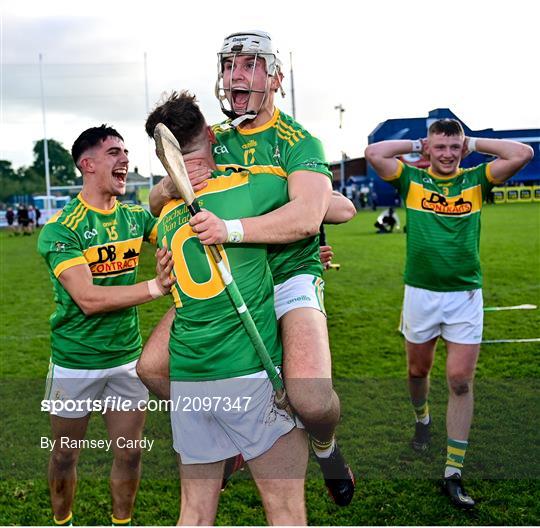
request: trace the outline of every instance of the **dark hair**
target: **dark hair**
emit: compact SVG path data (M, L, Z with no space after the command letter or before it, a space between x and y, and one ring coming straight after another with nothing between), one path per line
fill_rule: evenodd
M179 143L180 147L184 150L189 150L189 148L205 127L206 123L205 119L199 107L195 96L184 90L179 93L174 91L162 102L149 114L145 126L147 134L152 138L154 137L154 129L158 123L162 123L168 127Z
M441 119L433 122L429 127L428 131L428 135L435 134L442 134L446 136L452 136L459 135L464 136L464 131L460 122L454 119L450 119Z
M123 137L113 128L104 124L100 125L102 126L89 128L80 134L73 144L71 151L72 156L74 161L77 166L78 161L82 154L87 150L94 147L105 140L109 137L116 137L123 141L124 141Z

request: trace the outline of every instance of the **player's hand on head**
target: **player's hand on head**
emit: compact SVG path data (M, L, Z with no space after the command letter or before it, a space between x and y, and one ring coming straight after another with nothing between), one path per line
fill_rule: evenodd
M324 246L320 246L319 250L320 258L322 264L324 269L329 269L334 254L332 250L332 246L326 245Z
M185 162L185 163L188 174L192 187L195 192L205 188L208 184L207 180L210 178L212 171L202 160L189 160Z
M174 263L171 250L170 252L167 247L157 249L156 254L156 281L158 286L163 294L168 294L173 286L176 282L176 278L172 273Z
M471 153L468 148L469 142L469 137L465 136L464 139L462 150L462 154L461 155L462 159L469 155Z
M219 244L226 243L228 234L224 221L211 212L203 209L202 211L193 216L189 222L194 232L202 243L206 245Z
M420 153L424 158L428 158L427 145L428 141L427 138L424 138L420 140L422 145L422 150Z

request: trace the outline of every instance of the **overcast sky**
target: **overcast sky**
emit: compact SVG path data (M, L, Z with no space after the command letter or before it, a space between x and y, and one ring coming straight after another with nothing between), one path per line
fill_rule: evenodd
M147 54L149 104L152 108L165 90L191 89L197 96L210 123L224 119L213 93L216 74L216 54L226 34L245 29L262 29L271 33L285 66L285 99L276 98L278 107L291 114L289 52L293 53L297 120L323 141L329 161L338 160L342 150L352 157L362 156L370 132L381 122L389 118L426 116L430 109L448 107L473 129L540 128L539 82L538 3L525 0L414 0L321 1L317 0L237 1L160 1L143 3L95 0L83 3L71 1L2 0L2 72L0 158L11 160L15 167L31 164L33 143L43 137L38 55L43 53L43 74L48 136L61 141L68 150L78 134L86 128L106 122L118 128L130 150L131 167L138 166L141 174L164 172L151 153L143 128L147 111L143 53ZM344 106L343 129L339 130L338 103Z

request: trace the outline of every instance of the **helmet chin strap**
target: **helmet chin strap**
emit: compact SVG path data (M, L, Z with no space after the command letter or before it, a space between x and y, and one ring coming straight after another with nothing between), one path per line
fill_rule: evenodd
M231 127L235 128L242 124L242 123L246 121L255 119L257 117L257 113L248 113L241 115L238 116L236 113L232 112L227 112L231 114L231 115L227 116L232 119L230 123ZM235 116L237 117L232 117Z

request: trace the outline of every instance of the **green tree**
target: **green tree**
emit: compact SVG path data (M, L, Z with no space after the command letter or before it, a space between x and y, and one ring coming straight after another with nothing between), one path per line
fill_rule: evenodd
M39 194L45 194L45 184L44 177L37 172L33 167L24 167L14 170L10 161L4 160L0 160L0 202L7 203L12 196Z
M11 162L6 160L0 160L0 202L6 202L9 198L9 197L19 192L20 188L17 175L15 171L13 170Z
M53 139L47 139L48 148L49 168L51 180L51 185L71 185L75 183L76 175L75 166L69 151L65 149L61 143ZM35 143L33 150L34 156L34 162L31 168L44 178L45 173L44 154L43 146L44 140L42 139Z

